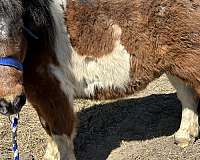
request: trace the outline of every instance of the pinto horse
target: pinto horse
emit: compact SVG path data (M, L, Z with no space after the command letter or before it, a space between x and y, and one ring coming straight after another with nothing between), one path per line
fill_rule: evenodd
M199 0L164 0L75 0L1 0L0 5L0 56L3 58L9 57L14 59L23 64L24 70L19 70L15 67L8 65L0 65L0 112L7 115L19 112L24 104L26 98L32 103L38 114L42 125L50 137L46 153L43 159L54 160L59 159L64 160L68 159L71 160L75 159L73 148L73 139L75 135L76 121L76 117L73 108L73 98L105 99L118 98L133 94L137 91L144 89L149 83L165 73L176 89L178 97L182 104L182 119L179 130L175 133L175 141L179 146L184 147L188 145L192 140L198 136L199 129L197 109L200 93L200 4Z

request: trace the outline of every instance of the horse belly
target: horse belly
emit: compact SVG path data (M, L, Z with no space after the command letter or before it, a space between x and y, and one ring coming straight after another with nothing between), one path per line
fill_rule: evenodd
M102 99L109 99L121 97L125 95L128 83L130 82L130 55L126 50L123 45L119 44L113 49L111 53L101 57L89 56L83 56L79 55L76 51L73 51L72 56L72 61L73 71L78 84L76 88L76 96L79 97L85 98Z

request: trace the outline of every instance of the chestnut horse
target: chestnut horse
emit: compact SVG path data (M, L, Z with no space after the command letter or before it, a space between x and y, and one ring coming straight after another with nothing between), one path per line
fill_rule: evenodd
M176 89L178 97L182 105L182 118L179 130L175 134L175 141L179 146L184 147L188 145L192 140L198 136L199 129L197 109L199 100L200 92L200 2L196 0L87 0L3 0L0 3L0 46L1 50L0 55L2 59L10 58L18 64L23 62L24 70L20 70L15 66L9 64L0 66L0 112L7 115L18 113L25 102L25 95L31 103L32 103L38 114L42 125L50 137L46 153L43 159L54 160L71 160L75 159L73 148L73 139L75 135L76 118L73 108L73 98L110 99L124 97L143 89L152 81L166 73L170 81Z

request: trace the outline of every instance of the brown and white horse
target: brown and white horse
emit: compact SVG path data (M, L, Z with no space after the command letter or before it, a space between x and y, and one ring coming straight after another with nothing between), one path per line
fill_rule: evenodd
M8 115L19 112L24 103L24 94L33 105L38 113L41 123L50 137L49 143L47 147L45 158L50 160L63 159L75 159L73 151L73 139L75 134L76 118L73 109L73 99L76 97L98 99L107 99L124 97L145 88L149 83L165 73L168 75L170 81L176 89L178 97L182 104L182 119L179 130L175 133L175 141L182 147L187 146L192 139L198 137L199 129L197 110L200 92L200 2L196 0L114 0L7 0L5 1L1 0L0 5L0 53L1 57L11 56L16 58L24 64L24 71L19 71L15 68L7 66L0 66L0 95L1 99L0 104L0 111ZM16 102L20 104L15 105L16 98L23 97ZM39 38L34 38L33 34Z

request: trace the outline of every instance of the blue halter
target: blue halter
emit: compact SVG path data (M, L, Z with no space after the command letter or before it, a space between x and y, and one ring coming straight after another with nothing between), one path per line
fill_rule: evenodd
M23 65L18 59L14 57L9 56L7 57L0 57L0 65L13 67L17 69L18 70L23 71Z

